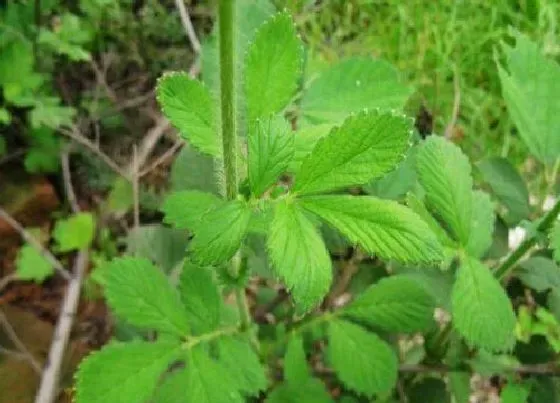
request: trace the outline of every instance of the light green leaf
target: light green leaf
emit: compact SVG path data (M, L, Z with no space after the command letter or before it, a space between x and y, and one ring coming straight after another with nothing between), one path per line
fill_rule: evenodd
M259 392L267 388L268 381L265 372L259 358L247 340L244 340L240 337L223 337L218 340L219 358L219 363L223 366L233 379L234 383L241 392L248 396L258 396Z
M211 193L218 195L220 194L216 179L217 168L215 167L213 159L208 155L202 154L189 145L185 145L176 158L172 166L170 175L171 187L173 191L194 190Z
M508 214L507 218L510 224L516 224L521 220L527 218L530 214L529 196L526 184L510 161L504 158L496 157L490 157L478 163L477 167L482 176L483 180L490 186L493 192L501 203L508 209Z
M530 388L525 385L509 382L502 391L500 395L501 403L527 403L529 396L530 392Z
M415 166L415 156L417 147L415 147L410 149L405 159L399 163L395 170L391 171L386 175L371 182L364 186L364 191L374 196L385 199L398 200L403 198L407 193L413 189L417 182L417 178Z
M470 382L471 374L466 372L453 372L448 374L449 387L455 403L469 403L470 399L471 392L470 387Z
M49 261L34 247L28 244L25 244L19 249L16 261L16 275L19 280L32 280L38 283L42 283L44 280L52 275L54 271L53 267Z
M320 139L310 155L303 161L300 171L297 173L293 190L298 193L314 193L343 188L348 186L363 184L384 174L395 167L402 158L408 147L411 129L411 121L407 118L390 113L381 113L377 111L366 111L345 120L341 127L334 128L327 136Z
M77 213L66 219L57 220L53 233L53 237L57 244L57 248L59 252L66 252L87 248L91 243L93 239L95 230L95 223L93 215L90 213Z
M209 357L205 350L199 347L196 347L190 351L189 357L184 374L183 383L185 387L184 403L233 403L237 402L242 403L245 401L242 397L231 373L224 367L214 360Z
M401 267L395 269L395 274L401 276L405 276L413 280L418 285L423 287L432 297L436 302L436 306L440 307L450 312L451 300L451 292L455 279L454 274L452 270L443 271L439 268L435 267Z
M241 245L247 231L252 212L246 202L238 200L229 202L206 213L198 224L194 228L195 235L189 249L192 253L193 261L201 266L214 265L226 262L234 255Z
M482 191L476 190L472 196L472 215L470 235L466 249L471 256L479 258L483 256L490 247L492 245L495 221L496 217L494 213L494 205L488 195Z
M355 324L340 320L336 320L329 323L329 342L327 352L329 360L338 378L349 388L360 394L370 397L374 395L386 395L395 385L397 380L398 362L396 355L388 344L383 341L374 333L369 332Z
M182 368L166 375L154 394L152 399L152 403L185 403L185 399L188 392L185 386L185 377L186 379L185 369Z
M268 238L268 251L276 272L284 281L291 292L300 313L308 311L320 303L326 294L332 282L332 265L330 257L323 241L318 231L311 222L292 200L284 200L278 202L275 211Z
M515 329L516 318L512 308L511 302L500 284L489 269L477 260L468 258L459 269L456 281L452 291L452 310L453 322L458 331L471 345L495 352L511 350L515 341L514 327Z
M259 28L245 58L245 90L248 114L250 123L258 118L266 117L281 111L287 106L297 87L298 80L301 74L303 55L303 49L302 44L296 32L294 23L288 12L282 12L273 17Z
M266 118L263 120L257 120L251 127L248 137L248 171L250 184L253 195L258 196L262 195L269 187L275 183L280 175L286 171L294 152L294 137L288 122L280 117L275 118Z
M556 261L560 263L560 221L556 221L556 222L550 234L550 245L553 250L553 256Z
M540 256L535 256L521 262L515 273L525 285L539 292L543 292L549 289L560 289L560 268L550 259Z
M117 258L110 262L107 271L107 281L105 289L106 297L110 306L118 316L123 318L133 325L146 328L151 328L178 336L184 336L190 332L186 316L178 294L173 288L164 274L149 261L143 258L122 257L124 258Z
M472 186L471 167L468 159L457 146L441 137L432 136L421 145L417 154L417 168L419 179L426 192L427 206L446 223L454 236L463 245L467 245L469 239L472 222Z
M413 90L402 81L394 67L385 61L362 57L355 57L343 61L330 68L313 81L300 102L304 121L314 124L330 122L339 123L352 113L356 113L364 109L401 109Z
M417 284L411 277L401 276L392 276L381 280L356 297L356 299L343 310L343 315L381 328L390 332L411 332L428 330L434 323L433 319L435 307L435 301L422 285Z
M447 233L441 226L428 210L424 203L425 202L413 193L409 192L406 197L406 202L407 206L421 218L429 227L441 244L447 247L454 247L454 241L450 239L449 235Z
M350 240L362 246L367 252L378 255L386 259L393 259L404 262L435 261L442 258L442 248L438 241L427 225L411 210L395 202L379 199L369 196L364 196L315 196L302 198L301 203L303 207L319 216L335 227Z
M266 400L266 403L332 403L333 399L327 391L323 382L316 378L308 378L295 384L288 382L282 383L279 387L275 388Z
M195 265L187 261L183 267L180 279L179 287L181 299L185 308L189 322L194 333L202 333L214 330L218 325L220 320L223 303L222 297L211 271L206 268Z
M502 90L510 116L517 127L520 136L534 156L545 164L552 165L557 161L560 155L560 104L557 100L557 95L560 91L560 66L553 59L545 57L536 44L523 34L516 34L516 44L514 48L506 47L506 67L508 71L498 64L498 70L502 86Z
M221 207L225 204L224 200L219 198L213 194L194 190L191 191L185 190L184 191L174 192L169 195L165 200L161 209L164 214L164 222L172 225L180 229L193 229L201 220L204 215L211 210Z
M130 402L143 402L150 398L158 382L159 378L169 366L179 351L179 345L161 342L153 343L138 341L129 343L115 343L105 346L101 351L93 353L80 364L76 378L76 403L85 403Z
M302 163L305 159L313 150L318 141L329 134L333 126L332 124L323 124L321 125L309 126L299 129L294 135L294 155L288 168L290 172L298 172Z
M214 103L209 92L202 83L189 77L187 73L167 73L158 80L157 93L157 98L165 115L179 131L182 137L202 152L214 156L220 155L221 145L214 114Z
M311 376L311 372L308 366L307 360L303 344L303 340L299 334L295 333L289 339L284 359L284 379L291 384L305 383Z

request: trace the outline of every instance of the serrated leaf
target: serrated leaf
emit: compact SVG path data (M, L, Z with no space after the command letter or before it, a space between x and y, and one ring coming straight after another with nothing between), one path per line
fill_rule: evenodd
M299 334L293 334L288 342L284 359L284 380L294 385L300 383L304 383L311 377L311 373L307 361L302 339Z
M209 92L202 83L189 77L187 73L167 73L158 80L157 91L157 98L164 114L179 131L182 137L202 152L214 156L220 155L221 145L217 129L216 119L214 115L214 103Z
M332 124L321 124L323 125L307 126L297 131L294 135L294 155L288 168L290 172L298 172L302 163L305 159L313 150L318 141L329 134L333 126Z
M560 268L550 259L540 256L535 256L521 262L515 273L524 284L538 292L543 292L549 289L560 289Z
M508 209L508 223L513 224L517 223L521 220L527 218L530 214L529 195L527 187L525 183L511 162L504 158L496 157L492 157L479 162L477 166L479 171L482 175L483 179L491 188L493 192L501 203Z
M416 157L419 180L426 192L426 199L428 207L446 223L454 236L463 245L467 245L469 239L472 219L472 186L471 167L468 159L457 146L441 137L432 136L420 146Z
M59 252L68 252L73 250L77 250L85 248L89 246L93 239L95 230L95 223L93 215L90 213L77 213L66 219L57 220L53 233L53 237L57 244L57 248Z
M301 203L304 208L316 214L335 227L350 240L358 244L370 253L378 255L386 259L393 259L404 262L434 261L442 258L442 249L434 234L430 230L428 226L411 210L393 201L383 200L370 196L354 196L344 195L336 196L315 196L302 198Z
M169 366L179 350L179 345L161 342L153 343L137 341L129 343L113 343L87 357L80 365L76 377L76 403L138 402L142 402L150 398L158 382L160 376Z
M254 40L250 45L245 60L245 90L248 114L250 122L258 118L266 117L281 111L285 108L295 92L302 67L303 53L302 44L296 32L294 23L290 15L286 11L278 14L261 26L256 33Z
M560 263L560 221L556 221L556 222L550 234L550 245L553 250L553 256L556 261Z
M330 257L323 241L318 231L300 208L291 200L281 200L276 207L267 242L268 250L276 272L284 281L290 290L299 311L304 312L308 311L320 303L326 294L332 282L332 265Z
M186 311L189 322L194 333L204 333L214 330L219 325L223 303L222 296L211 272L206 268L197 266L187 261L184 265L181 273L179 285L180 296Z
M496 217L494 213L494 205L488 195L482 191L476 190L472 196L472 216L470 234L466 249L471 256L479 258L483 256L490 247L492 245L495 221Z
M172 191L197 190L218 195L220 194L216 179L216 168L213 160L211 156L199 153L198 151L189 145L185 145L175 159L171 169L170 178Z
M514 48L506 48L506 65L508 72L498 63L498 71L502 86L502 91L510 116L517 127L520 136L534 156L545 164L553 165L558 159L560 154L560 109L560 105L557 101L557 95L560 91L560 66L552 59L546 58L536 44L526 36L520 33L516 36L516 43Z
M332 403L333 399L326 390L325 386L321 380L316 378L308 378L301 382L294 384L287 382L283 383L278 387L273 390L266 400L267 403Z
M393 168L402 158L408 146L411 128L411 121L403 116L398 116L391 113L381 113L377 111L366 111L345 120L342 126L334 128L328 135L320 139L311 153L303 162L299 172L297 173L293 190L298 193L317 193L366 183L375 178L379 177Z
M258 197L277 181L279 176L286 171L294 152L294 137L288 122L284 119L280 117L273 118L272 117L261 120L257 120L251 127L248 137L248 173L252 194Z
M241 245L246 234L251 216L251 211L246 202L238 200L228 202L221 206L206 213L194 229L195 235L189 249L192 253L192 257L194 262L202 266L215 265L225 262L232 258Z
M178 336L184 336L190 332L186 316L178 294L173 288L164 274L149 261L143 258L121 257L111 261L107 270L107 280L105 291L108 303L118 316L123 318L133 325L146 328L152 328L160 331Z
M16 261L16 277L21 280L32 280L38 283L42 283L44 280L52 275L54 271L52 264L33 246L26 244L19 249Z
M386 175L371 182L364 186L364 191L374 196L385 199L396 200L402 199L407 193L413 189L417 182L417 178L415 166L415 158L417 147L415 147L410 149L405 159L399 163L397 167Z
M200 221L204 215L209 211L224 205L225 201L213 194L194 190L191 191L185 190L184 191L174 192L167 196L160 210L164 213L164 222L170 224L180 229L193 229Z
M440 307L447 311L450 311L451 291L454 283L455 277L452 270L442 271L441 269L434 267L403 267L401 268L396 268L395 273L400 276L405 276L412 279L416 284L423 287L432 297L436 302L436 306Z
M454 325L461 335L472 345L496 352L509 350L513 347L515 340L514 332L516 320L510 300L501 285L488 268L475 259L469 258L459 268L457 278L452 291L452 313Z
M525 385L509 382L503 389L500 395L501 403L525 403L529 400L530 389Z
M329 323L328 333L329 341L327 352L329 361L339 379L349 388L360 394L370 397L374 395L385 395L390 392L397 382L398 362L397 357L389 345L382 340L374 333L369 332L355 324L340 320L335 320Z
M241 337L223 337L218 340L219 358L219 362L229 373L238 389L244 394L248 396L258 396L259 392L267 388L268 381L264 369L257 355L247 340L243 340Z
M381 280L356 297L353 302L343 309L343 315L351 318L383 329L390 332L411 332L427 330L434 323L433 319L435 307L435 302L431 295L420 285L415 282L412 278L404 276L392 276Z
M422 199L421 199L413 193L409 192L406 197L406 202L407 206L421 218L429 227L441 244L447 247L454 247L454 241L450 239L448 233L442 228L438 222L428 210Z
M405 84L399 77L398 72L386 61L362 57L355 57L343 61L331 67L312 82L302 99L301 104L302 113L305 121L314 124L329 122L334 123L339 123L349 115L365 109L401 109L412 92L410 87Z

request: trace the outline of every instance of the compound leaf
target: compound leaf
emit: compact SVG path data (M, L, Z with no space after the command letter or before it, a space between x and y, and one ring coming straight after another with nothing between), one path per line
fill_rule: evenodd
M397 358L390 346L376 335L355 324L340 320L330 322L328 330L329 340L327 352L329 361L339 379L349 388L363 395L370 397L374 395L386 395L395 385L397 380L398 362Z
M343 61L330 68L313 81L300 102L304 121L314 124L325 123L339 123L352 113L356 113L364 109L401 109L412 92L410 87L405 84L399 77L397 71L387 62L364 57L355 57Z
M318 231L300 208L291 200L281 200L276 207L268 238L268 251L276 272L285 282L290 290L299 311L303 312L308 311L321 301L329 289L332 279L332 269L330 256Z
M257 32L253 42L249 47L245 62L245 90L248 114L250 122L262 117L279 112L286 107L295 91L301 73L303 49L302 44L297 35L293 20L286 11L278 14L261 26Z
M247 203L240 200L225 203L221 206L206 213L194 230L195 235L190 247L192 253L193 261L199 265L203 266L214 265L226 262L234 255L239 248L246 234L251 216L251 211Z
M471 223L470 237L466 246L466 250L471 256L481 258L490 247L492 245L495 221L496 217L494 213L494 205L489 196L484 192L477 190L472 194L473 211Z
M173 288L164 274L148 260L143 258L122 257L115 259L109 263L106 271L107 277L105 291L108 302L117 315L127 320L130 324L141 327L150 328L178 336L183 336L190 332L186 316L178 294Z
M340 127L336 127L326 136L320 139L311 153L304 160L296 177L293 191L300 193L314 193L337 189L353 185L360 185L380 176L394 168L403 157L408 145L411 129L411 121L407 118L390 113L381 113L377 111L367 111L347 118Z
M280 175L286 171L294 153L294 136L288 123L281 117L275 118L266 118L262 120L257 120L251 127L248 137L248 170L249 180L252 192L255 196L259 196L275 183Z
M165 200L161 209L164 214L164 222L181 229L193 229L200 221L204 214L211 210L219 207L226 203L224 200L219 198L214 194L193 190L187 190L171 193Z
M58 252L67 252L85 248L89 246L93 239L95 230L95 224L93 215L90 213L77 213L66 219L57 220L53 233L53 237L57 243Z
M209 92L202 83L191 78L185 73L165 73L158 81L157 92L157 98L165 115L179 131L182 137L202 152L214 156L220 155L221 145L216 126L216 119L214 115L214 103Z
M381 280L356 297L354 301L344 309L344 315L352 318L381 328L390 332L411 332L427 330L433 323L433 318L435 307L435 301L422 285L417 283L413 277L399 276L392 276Z
M142 402L151 397L161 375L169 366L179 350L178 345L160 342L154 343L138 341L127 343L116 343L110 344L86 358L80 365L76 376L77 392L76 403L99 403L124 401L129 402Z
M218 326L221 316L223 304L222 296L218 287L210 270L187 261L184 265L181 273L179 285L180 296L186 311L189 322L194 333L202 333L212 331Z
M370 196L354 196L344 195L336 196L315 196L302 198L301 203L303 207L319 216L336 228L351 241L357 243L370 253L378 255L386 259L393 259L403 262L435 261L442 258L442 248L438 241L425 222L420 219L413 211L393 201L383 200Z
M468 243L472 221L472 186L471 167L468 159L457 146L441 137L432 136L420 146L416 157L418 174L420 182L426 191L426 199L428 207L440 217L449 227L456 239L464 245Z
M38 283L42 283L45 279L53 274L54 269L51 263L33 246L26 244L19 249L16 264L16 275L19 280L32 280Z
M511 349L515 341L514 331L516 320L510 300L501 285L488 268L475 259L468 258L458 270L458 274L452 292L452 309L453 323L461 335L472 345L483 348L489 351L497 352Z

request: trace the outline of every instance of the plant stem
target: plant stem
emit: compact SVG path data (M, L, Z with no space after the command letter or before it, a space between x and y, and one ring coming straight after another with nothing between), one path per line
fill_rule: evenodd
M536 243L538 239L537 236L531 236L522 242L495 271L494 275L501 281L505 279L519 261ZM560 198L550 211L546 213L537 227L535 232L546 232L553 224L560 212Z

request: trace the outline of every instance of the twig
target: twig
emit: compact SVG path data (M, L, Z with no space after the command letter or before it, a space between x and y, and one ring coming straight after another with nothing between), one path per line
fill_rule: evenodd
M156 124L147 132L142 141L142 143L137 151L137 167L134 160L132 161L127 169L128 175L134 180L134 175L145 162L151 153L153 149L159 140L168 129L170 127L170 123L164 117L160 117L156 122Z
M153 170L164 162L173 155L174 155L177 150L181 148L184 144L184 140L177 140L174 145L157 158L152 164L140 172L139 175L140 177L144 176Z
M1 354L12 357L19 360L27 360L27 357L23 353L11 350L4 347L0 346L0 354Z
M133 150L133 163L134 169L132 174L133 180L133 195L134 215L133 213L134 221L134 230L137 231L140 225L140 213L139 190L139 177L140 179L139 170L139 165L138 154L136 145L134 145Z
M357 247L353 252L351 257L343 265L341 274L339 278L333 288L327 300L327 306L333 306L337 299L345 292L349 285L353 277L357 272L359 268L359 265L363 258L362 254Z
M60 371L67 343L68 343L72 326L79 300L82 283L88 264L88 250L81 250L78 254L74 267L72 278L67 288L61 312L54 333L46 365L44 368L40 386L35 399L35 403L52 403L55 399L57 394Z
M198 39L192 23L191 21L183 0L175 0L176 5L180 15L181 21L186 33L188 38L195 53L199 54L201 50L201 45Z
M0 323L4 329L7 335L14 345L29 362L32 367L37 373L41 374L41 366L35 358L29 351L24 344L20 339L11 325L7 319L3 311L0 310Z
M456 124L459 112L461 99L461 95L459 77L457 66L454 66L454 99L452 112L450 121L446 127L445 132L445 138L451 139L453 133L453 129Z
M61 164L63 176L65 190L67 198L73 212L75 213L79 212L79 208L73 188L71 180L70 168L69 163L69 154L71 149L71 145L67 145L61 152Z
M17 276L14 274L9 274L0 279L0 292L10 283L13 281L17 280Z
M52 255L50 251L43 247L40 242L36 239L27 231L7 212L0 206L0 217L10 225L13 229L17 231L24 240L42 254L43 257L48 260L50 264L54 267L61 276L67 280L70 280L71 277L61 263Z

